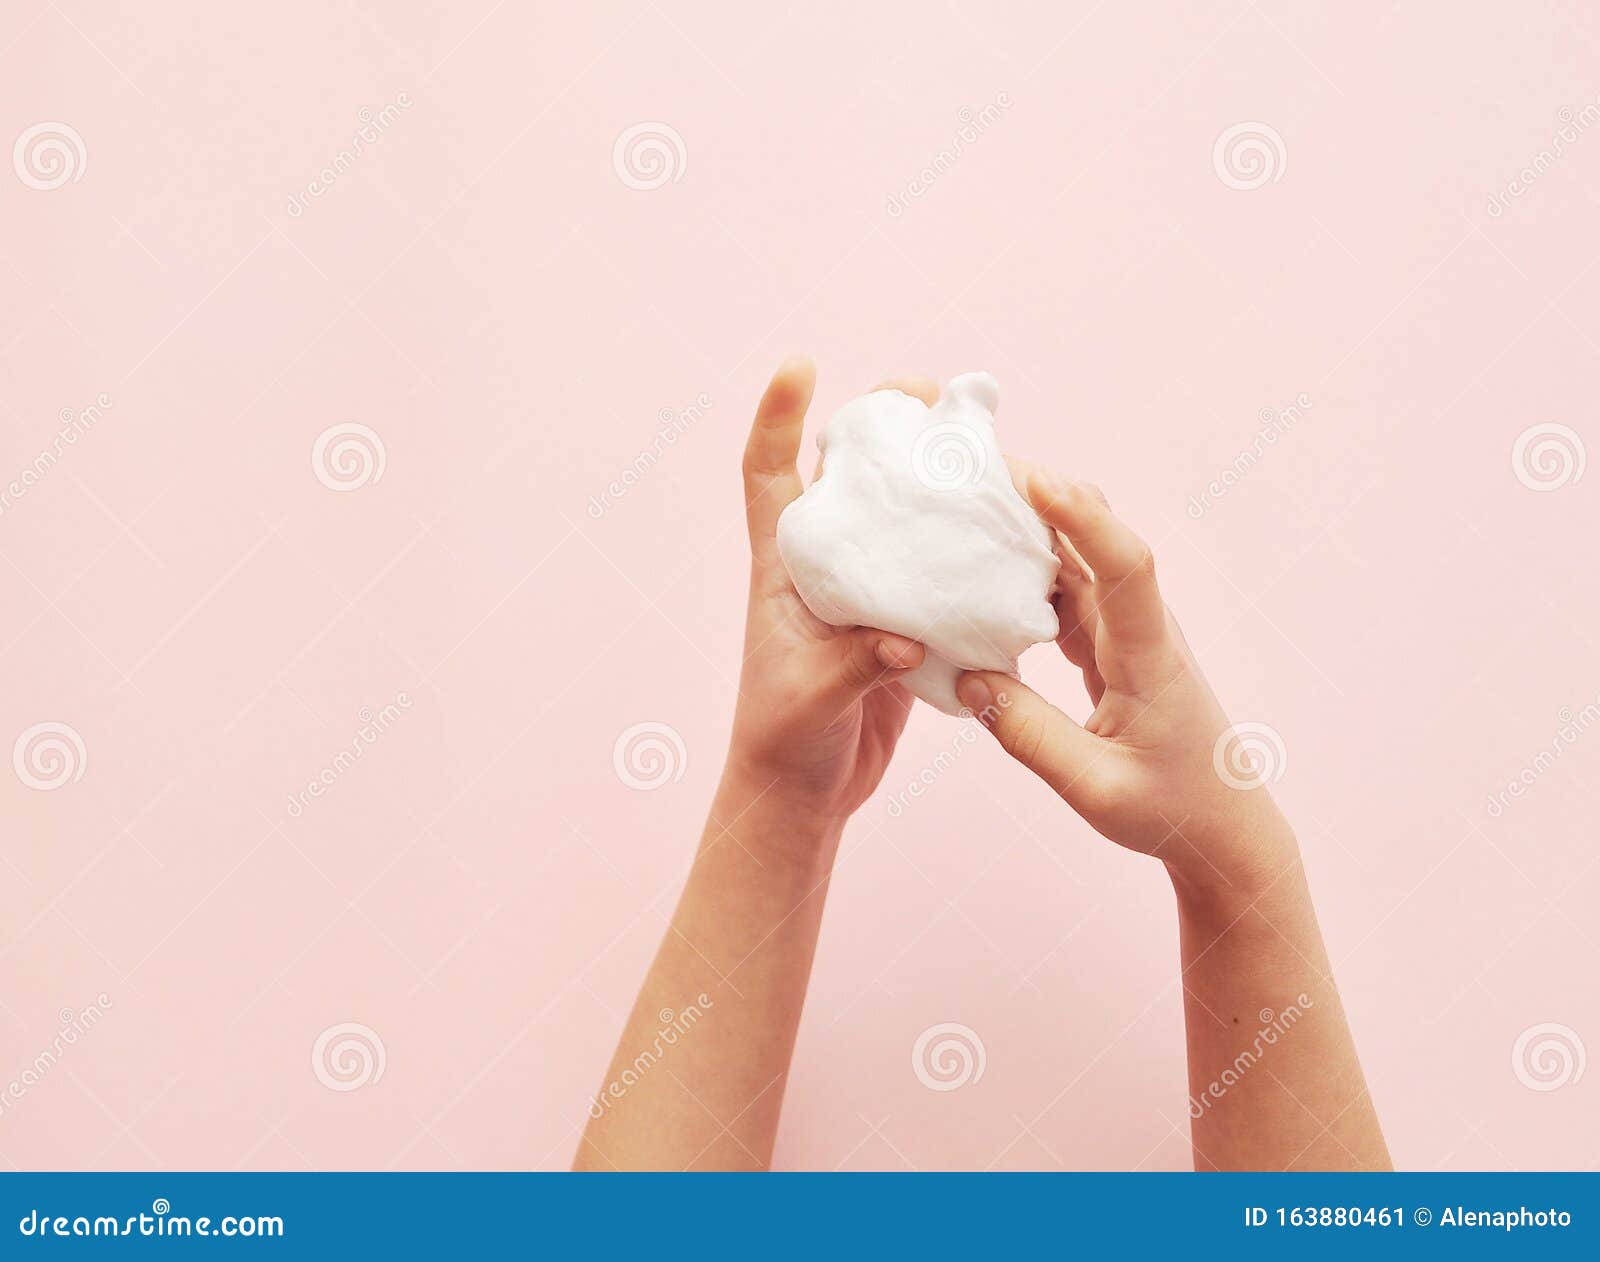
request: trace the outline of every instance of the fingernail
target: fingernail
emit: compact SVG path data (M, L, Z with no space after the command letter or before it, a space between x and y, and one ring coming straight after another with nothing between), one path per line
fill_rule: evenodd
M987 683L981 676L974 674L966 674L959 679L956 686L957 695L962 704L981 720L993 703L993 694Z
M875 647L875 655L878 661L887 669L899 669L901 665L901 659L899 651L886 640L879 640Z

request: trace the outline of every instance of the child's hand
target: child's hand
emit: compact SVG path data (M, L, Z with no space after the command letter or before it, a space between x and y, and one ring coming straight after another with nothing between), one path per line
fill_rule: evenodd
M728 770L748 791L775 799L805 814L806 820L836 827L870 795L882 775L912 704L910 695L893 681L923 661L923 646L904 637L865 628L836 628L821 621L806 608L789 578L776 544L778 515L804 490L796 466L804 419L816 378L811 363L796 359L780 367L759 405L744 457L744 481L752 562L744 657ZM912 382L893 385L932 404L937 398L936 386Z
M1026 687L1001 673L975 672L962 676L957 693L1012 754L1049 784L1100 833L1123 846L1161 858L1182 890L1251 896L1279 875L1296 854L1292 834L1264 788L1241 789L1225 783L1216 762L1230 753L1224 735L1231 727L1158 591L1152 554L1146 544L1113 515L1100 491L1041 471L1018 469L1018 485L1045 521L1061 533L1093 571L1092 582L1069 561L1063 564L1057 606L1061 627L1059 644L1066 657L1080 668L1095 710L1082 727Z
M1241 767L1230 726L1158 591L1150 549L1113 515L1098 490L1020 468L1015 479L1038 513L1065 538L1057 604L1062 652L1081 670L1095 709L1082 728L1014 679L987 671L964 674L956 690L1007 750L1055 788L1090 824L1111 840L1164 860L1176 890L1195 1169L1390 1169L1389 1159L1332 976L1294 836L1263 788L1251 786L1248 766ZM1279 1042L1270 1073L1239 1080L1241 1014L1285 1015L1290 1008L1296 1019L1293 1036Z

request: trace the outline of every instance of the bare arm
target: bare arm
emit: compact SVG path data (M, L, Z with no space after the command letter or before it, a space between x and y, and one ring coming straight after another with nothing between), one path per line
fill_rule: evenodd
M1258 727L1232 728L1159 593L1151 551L1114 516L1097 490L1035 471L1018 470L1026 495L1062 538L1061 649L1082 673L1096 710L1082 727L1015 680L986 672L966 675L957 691L1011 753L1043 778L1098 831L1118 844L1162 859L1173 881L1178 902L1189 1074L1191 1132L1196 1169L1388 1169L1389 1160L1331 972L1294 835L1267 793L1275 751Z
M719 792L687 884L613 1057L605 1084L594 1098L576 1169L759 1170L769 1166L788 1069L817 940L838 831L834 826L793 812L786 801L738 778L727 778Z
M1388 1170L1390 1162L1327 958L1301 862L1295 856L1263 890L1246 898L1235 890L1219 895L1214 887L1190 889L1177 880L1189 1080L1189 1117L1197 1170Z
M923 660L923 648L910 640L863 628L834 628L811 616L788 579L774 541L778 515L803 489L794 463L814 379L809 363L791 362L778 371L760 404L745 455L744 478L752 561L745 658L728 762L686 886L591 1110L575 1169L766 1169L770 1163L784 1090L814 953L832 865L845 822L880 780L910 709L910 696L894 680ZM931 403L938 392L924 383L906 382L896 386Z

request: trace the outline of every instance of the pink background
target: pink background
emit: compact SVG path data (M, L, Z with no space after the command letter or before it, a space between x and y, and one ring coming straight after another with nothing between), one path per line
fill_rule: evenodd
M1587 129L1517 195L1507 187L1600 92L1600 16L1586 4L1325 6L1286 3L744 6L289 3L244 11L212 4L18 0L0 23L0 150L38 121L68 124L87 153L75 181L39 190L0 164L0 486L33 463L72 414L107 396L101 419L0 516L0 757L35 723L66 723L84 742L81 778L41 792L0 761L0 1084L20 1078L72 1014L106 997L103 1017L0 1113L0 1159L30 1167L562 1167L678 887L719 770L734 694L745 564L736 462L754 397L783 353L811 352L822 374L814 420L888 375L994 371L1007 450L1096 481L1156 547L1169 598L1235 720L1270 724L1288 753L1277 795L1300 830L1342 989L1397 1162L1430 1169L1600 1165L1600 1071L1536 1092L1513 1069L1518 1035L1551 1022L1600 1053L1594 813L1600 728L1558 736L1600 692L1599 472L1541 492L1512 465L1519 434L1555 422L1598 444L1600 126ZM1188 1159L1173 907L1156 866L1104 843L998 751L925 708L845 841L789 1091L777 1162L785 1168L1184 1168ZM942 1021L971 1026L988 1057L982 1080L934 1093L911 1070L916 1035ZM318 434L355 422L380 435L383 477L342 493L313 475ZM355 1090L328 1090L311 1065L318 1034L350 1022L382 1041L385 1070ZM613 770L618 734L645 721L682 735L681 778L641 792ZM1229 188L1212 163L1216 137L1241 121L1269 126L1283 145L1262 188ZM658 189L627 187L612 145L638 122L666 123L683 143ZM414 704L296 817L286 807L399 693ZM1301 394L1304 416L1198 518L1188 505ZM363 122L404 95L388 126L317 196L306 193ZM627 493L590 507L702 395L700 412ZM1001 94L989 124L919 195L888 205ZM1041 649L1024 661L1029 681L1084 713L1066 665ZM898 818L888 801L947 750L960 754ZM1555 745L1562 753L1495 817L1488 799Z

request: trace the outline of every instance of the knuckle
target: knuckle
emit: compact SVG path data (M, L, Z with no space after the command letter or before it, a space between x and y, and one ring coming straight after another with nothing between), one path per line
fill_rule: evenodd
M1025 714L1018 717L1011 728L1008 748L1017 759L1030 767L1035 765L1045 745L1047 734L1047 725L1043 716L1038 714Z
M846 684L855 687L866 687L876 678L879 669L870 646L862 641L856 641L846 655L842 669Z
M1145 541L1136 538L1132 543L1130 573L1134 577L1154 579L1156 566L1154 552Z

